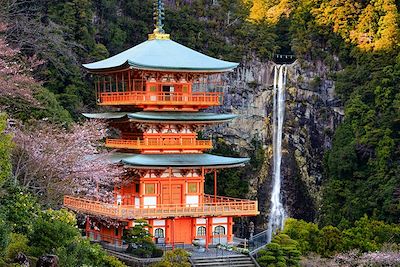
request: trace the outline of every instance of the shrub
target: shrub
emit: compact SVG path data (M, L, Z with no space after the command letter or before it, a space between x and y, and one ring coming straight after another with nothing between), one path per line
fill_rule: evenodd
M186 250L180 249L176 249L171 251L166 252L162 259L162 261L153 265L153 267L190 267L191 265L189 261L189 254Z
M60 266L66 267L85 266L108 267L122 267L127 266L114 257L108 255L100 246L96 244L92 244L87 240L81 239L77 239L65 247L61 247L57 249L56 253L59 257L60 262Z
M43 218L39 218L35 223L33 227L33 231L29 238L29 244L32 248L32 255L37 256L42 255L46 253L52 253L58 248L62 247L66 247L70 244L76 239L80 236L79 230L75 227L65 222L56 220L47 220Z
M379 250L383 244L388 242L395 243L400 243L400 226L392 224L386 224L382 221L379 221L370 219L366 216L362 217L362 218L355 222L355 226L349 229L343 230L344 242L344 249L347 250L354 249L358 249L364 252L371 251Z
M0 218L0 255L1 257L4 253L9 243L10 239L10 232L8 227L6 223L3 219Z
M333 226L326 226L320 230L320 237L318 243L317 252L324 257L331 256L337 252L342 251L343 249L343 240L341 231L337 228Z
M24 192L18 188L13 187L11 188L7 188L8 194L4 197L0 199L0 213L4 213L4 218L8 223L11 228L12 232L23 234L28 236L31 232L33 227L33 223L40 213L40 207L37 202L35 197L30 194Z
M282 233L275 236L271 243L267 244L264 249L259 252L257 260L261 267L269 267L276 266L280 267L293 266L299 266L300 256L301 254L298 248L299 245L298 242L292 239L287 235Z
M287 234L292 239L297 241L299 250L302 254L306 254L312 251L317 251L318 247L318 240L320 240L320 236L321 234L317 224L316 224L290 218L286 220L284 229L282 233Z
M162 257L164 253L164 252L163 250L156 247L155 247L152 252L152 257L156 258L158 257Z
M19 252L26 254L29 252L28 239L27 237L21 234L13 233L10 236L10 241L8 246L5 251L5 258L9 260L13 260Z

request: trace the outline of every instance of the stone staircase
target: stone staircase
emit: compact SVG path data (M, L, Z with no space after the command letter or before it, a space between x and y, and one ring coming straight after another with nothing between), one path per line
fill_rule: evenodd
M220 267L224 266L235 267L256 267L252 260L249 256L245 255L228 255L230 256L219 257L195 258L191 257L192 266L195 267Z

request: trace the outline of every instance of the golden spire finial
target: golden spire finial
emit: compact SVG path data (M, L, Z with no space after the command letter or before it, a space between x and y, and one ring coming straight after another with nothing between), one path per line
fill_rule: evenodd
M164 29L163 28L164 26L163 21L165 18L165 13L164 4L162 0L155 0L154 5L153 3L154 9L154 24L155 28L152 34L149 34L149 40L153 40L157 39L160 40L168 40L170 39L170 35L165 33Z

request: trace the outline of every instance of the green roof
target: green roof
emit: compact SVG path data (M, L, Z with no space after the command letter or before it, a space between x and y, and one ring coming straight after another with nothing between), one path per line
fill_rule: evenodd
M229 168L241 166L250 160L249 158L238 158L226 157L208 154L142 154L120 153L114 153L111 159L114 163L122 163L128 166L139 168L143 168L148 167L153 168L182 167L180 168L197 167Z
M229 71L237 67L239 63L230 62L210 57L191 49L171 40L159 40L155 39L146 41L134 47L109 58L93 63L83 65L86 69L92 72L97 72L108 71L116 69L125 69L131 67L136 69L151 70L187 71L200 72L222 72Z
M139 112L132 112L134 113L126 112L97 113L92 114L90 113L83 113L84 117L95 119L119 119L126 118L132 121L145 122L163 122L167 121L182 122L192 122L190 121L199 122L208 122L212 123L219 122L223 122L234 119L238 115L230 114L222 114L199 112L148 112L143 111Z

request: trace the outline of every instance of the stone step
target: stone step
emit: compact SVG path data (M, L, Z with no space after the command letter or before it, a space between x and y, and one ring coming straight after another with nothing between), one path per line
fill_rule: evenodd
M244 255L229 255L225 256L207 257L193 257L190 259L195 260L211 260L209 259L216 260L224 260L228 258L232 260L239 259L251 259L248 256Z
M196 267L212 267L216 266L221 267L255 267L254 263L238 263L240 264L226 262L224 263L217 263L219 264L214 263L210 263L202 265L199 265L194 263L193 266Z
M234 261L225 260L227 261L216 261L211 260L207 261L191 261L199 265L211 263L210 262L217 264L218 263L224 263L228 262L233 263L254 263L250 260L246 260Z
M191 259L194 267L211 267L215 266L220 267L226 266L235 267L256 267L250 258L250 257L243 255L232 255L230 256L223 257L207 258L193 258Z

